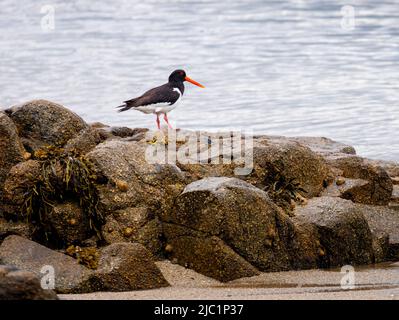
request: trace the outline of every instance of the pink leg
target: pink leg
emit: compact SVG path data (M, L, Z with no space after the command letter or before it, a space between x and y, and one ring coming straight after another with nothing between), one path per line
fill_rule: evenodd
M157 126L158 130L160 130L160 123L159 114L157 114L157 120L156 118Z
M170 124L168 120L167 114L165 112L164 117L164 119L170 129L174 129L173 128Z

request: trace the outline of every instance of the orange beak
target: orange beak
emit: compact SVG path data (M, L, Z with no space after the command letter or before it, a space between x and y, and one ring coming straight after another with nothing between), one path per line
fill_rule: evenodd
M202 88L206 88L204 86L190 78L186 76L185 79L185 81L187 81L193 84Z

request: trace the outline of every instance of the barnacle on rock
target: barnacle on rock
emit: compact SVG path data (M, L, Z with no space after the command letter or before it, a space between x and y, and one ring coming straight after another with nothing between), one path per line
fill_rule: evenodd
M128 189L129 187L127 182L122 180L116 180L115 183L117 187L120 191L124 192L128 191Z
M128 227L123 230L123 234L125 237L129 237L133 234L134 230L132 228Z

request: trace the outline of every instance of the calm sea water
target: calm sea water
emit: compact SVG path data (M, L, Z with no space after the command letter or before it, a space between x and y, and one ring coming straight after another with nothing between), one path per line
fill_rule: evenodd
M399 1L307 1L126 1L51 0L45 1L26 1L0 0L0 106L5 107L31 99L44 98L58 102L72 109L90 122L99 121L112 125L143 126L155 128L154 116L136 112L116 113L114 107L152 87L164 83L175 68L184 68L189 76L206 85L205 90L187 84L184 102L169 115L178 127L214 130L226 128L253 130L258 133L285 135L326 136L355 146L359 154L374 158L399 160ZM44 5L51 5L54 10L54 30L42 20L52 10ZM341 8L348 4L353 6L354 20L350 18L350 10Z

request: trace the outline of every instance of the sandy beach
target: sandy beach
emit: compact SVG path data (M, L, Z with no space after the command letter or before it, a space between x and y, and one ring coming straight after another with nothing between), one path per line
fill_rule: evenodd
M326 270L314 270L279 272L263 273L258 276L240 279L225 283L217 281L199 274L193 271L171 263L162 261L156 263L172 287L158 289L124 292L100 292L84 294L59 295L60 299L73 300L94 300L98 299L137 300L153 299L158 300L186 299L201 300L211 299L216 300L250 300L307 299L318 299L327 300L342 299L347 300L351 299L358 300L399 300L399 263L385 263L372 266L355 268L355 289L342 289L340 283L344 275L340 273L340 269Z

